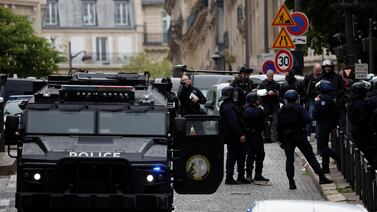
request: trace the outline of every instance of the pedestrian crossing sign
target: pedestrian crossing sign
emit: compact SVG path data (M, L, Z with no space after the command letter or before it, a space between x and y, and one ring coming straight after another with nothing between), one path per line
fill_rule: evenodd
M284 48L288 49L291 48L295 48L295 45L289 35L285 29L286 28L282 28L272 47L273 48Z
M282 5L279 10L272 23L273 26L294 26L295 24L293 20L288 11L287 6L286 8L285 4L282 4Z

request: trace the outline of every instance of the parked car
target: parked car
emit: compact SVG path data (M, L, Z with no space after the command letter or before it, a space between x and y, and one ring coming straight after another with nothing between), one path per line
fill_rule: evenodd
M234 80L234 76L233 75L229 75L211 74L196 74L192 75L192 82L193 86L201 90L204 96L206 96L208 91L210 88L212 86L216 84L225 83L229 83Z
M264 200L262 201L255 201L250 208L247 209L247 212L281 212L285 211L294 212L368 212L364 207L360 205L356 205L345 203L340 203L324 201L297 200Z
M210 87L207 93L206 98L207 101L204 106L204 109L207 115L219 115L219 110L220 104L219 99L221 96L221 92L224 87L229 86L229 83L219 83L221 84L216 84Z
M267 77L264 73L263 75L250 75L250 79L255 83L253 84L260 85L263 80L267 79ZM274 74L274 80L278 82L279 83L283 84L285 80L285 74ZM300 75L295 75L295 78L298 80L303 81L304 79L304 77Z

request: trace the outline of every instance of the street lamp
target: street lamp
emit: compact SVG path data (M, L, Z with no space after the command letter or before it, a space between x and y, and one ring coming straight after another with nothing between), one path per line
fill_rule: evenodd
M85 50L83 50L79 52L74 55L72 55L71 48L71 43L69 40L69 70L68 74L69 76L73 74L72 71L75 70L82 71L81 69L75 68L72 67L72 60L82 53L84 53L84 56L82 58L83 63L85 61L90 60L93 58L89 55L87 55Z
M216 65L216 69L219 70L221 70L221 64L222 56L219 52L215 52L212 56L211 58L213 59Z

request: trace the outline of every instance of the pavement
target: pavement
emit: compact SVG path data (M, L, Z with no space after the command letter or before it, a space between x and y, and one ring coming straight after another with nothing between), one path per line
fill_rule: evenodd
M359 197L351 188L350 184L345 180L341 172L337 169L335 161L332 160L330 163L330 174L326 174L326 176L334 181L332 184L324 184L320 185L318 177L314 172L314 171L303 156L301 152L296 149L297 156L300 158L305 168L308 172L312 178L315 184L320 191L322 195L327 201L334 202L347 202L353 204L363 204ZM316 140L313 133L310 140L314 152L317 153L317 149ZM316 153L317 160L321 163L321 157Z

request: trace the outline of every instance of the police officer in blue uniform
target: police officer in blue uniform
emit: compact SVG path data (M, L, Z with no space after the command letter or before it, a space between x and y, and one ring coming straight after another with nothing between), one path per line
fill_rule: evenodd
M233 101L234 94L235 90L232 86L228 86L223 88L221 93L222 95L218 101L223 101L220 107L220 133L221 137L227 145L226 173L225 184L233 185L242 183L247 184L252 183L245 179L245 153L243 147L246 141L245 136L241 122L241 117L237 113L237 108ZM237 161L237 168L238 176L237 181L233 179L234 170L234 166Z
M310 117L308 113L299 103L299 94L294 90L287 90L284 96L286 103L281 109L278 114L278 136L281 143L281 147L284 149L286 157L286 172L289 182L289 190L297 189L294 178L294 155L295 149L297 146L312 167L315 172L319 177L319 183L322 184L332 183L332 180L327 179L322 170L313 152L312 146L307 139L306 134L306 125L311 121Z
M357 147L368 155L368 158L370 158L369 155L370 155L369 148L372 144L370 142L370 130L368 126L369 124L369 120L370 114L368 110L368 105L366 99L367 93L371 86L369 82L364 81L360 81L353 84L351 88L350 102L349 105L348 118L351 124L351 133Z
M339 161L339 155L333 150L329 148L328 144L331 131L336 128L337 123L339 115L337 109L335 97L333 94L335 88L334 84L326 80L322 80L316 84L321 94L315 98L315 107L314 118L316 119L318 128L317 133L318 133L317 138L318 148L320 153L322 157L322 169L324 173L330 173L329 167L329 163L330 157L338 161Z
M265 115L263 109L260 105L260 101L256 91L254 91L246 95L246 103L244 109L244 116L243 114L245 128L246 128L246 141L247 151L246 168L247 178L245 179L252 181L252 173L255 161L255 172L254 181L263 181L267 182L270 180L262 176L263 163L265 156L264 144L263 139L262 133L266 126L267 125Z

